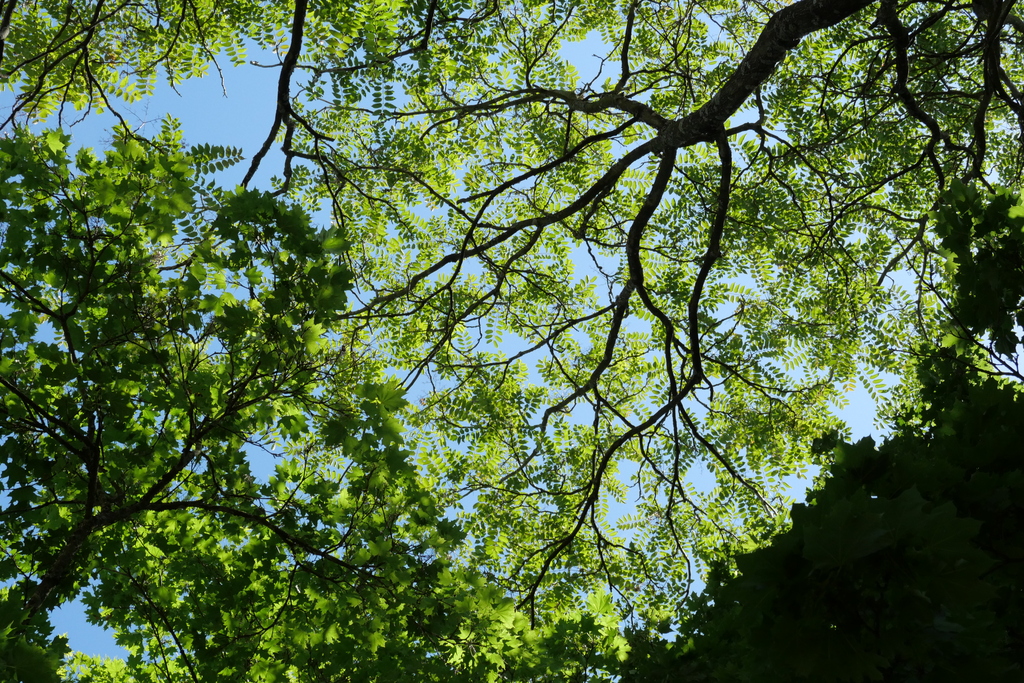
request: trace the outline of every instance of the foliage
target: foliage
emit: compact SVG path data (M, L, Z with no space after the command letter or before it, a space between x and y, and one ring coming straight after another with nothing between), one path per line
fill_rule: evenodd
M916 418L878 449L870 439L834 447L835 461L823 486L809 494L807 504L793 506L792 527L761 549L737 556L735 577L720 567L672 645L651 643L643 635L626 669L626 680L694 679L732 681L902 681L1019 680L1024 666L1024 603L1020 590L1024 552L1024 470L1018 453L1024 422L1024 395L1018 382L997 381L991 367L973 368L973 346L959 349L935 348L922 365L925 405ZM1018 244L1021 227L1019 196L1003 190L991 195L960 184L951 187L939 212L937 230L958 268L954 317L971 323L960 339L991 335L996 350L1006 347L1006 318L1017 311L1021 292ZM980 278L976 263L991 265ZM979 302L998 293L997 304Z
M66 157L67 136L54 130L35 137L22 130L0 143L3 194L0 287L4 450L3 598L2 680L53 681L66 648L64 637L52 638L47 611L81 597L93 619L114 628L129 657L122 662L76 654L68 663L73 680L326 680L355 675L373 680L491 680L500 670L538 680L568 669L609 670L625 652L610 598L595 595L586 614L576 609L536 630L504 594L448 559L461 537L417 480L394 415L406 403L393 383L372 381L339 339L350 274L339 257L340 237L311 229L306 214L264 193L197 186L189 155L148 150L130 138L120 140L100 159L88 149ZM252 468L273 461L273 474L257 479ZM177 134L170 129L160 145L174 148Z
M1024 476L1017 456L1023 403L1018 389L991 382L970 386L925 438L915 435L894 438L878 449L869 440L838 446L827 483L792 510L793 526L765 548L737 558L739 578L712 580L666 656L657 647L632 665L633 680L674 680L687 676L727 681L846 681L891 680L950 681L979 678L995 681L1019 681L1024 647L1020 637L1024 608L1019 595L1023 511L1020 505Z
M955 184L947 195L947 203L939 209L940 215L937 232L950 259L959 298L955 322L963 331L957 336L962 337L988 331L994 343L994 352L1006 355L1012 354L1022 340L1018 331L1024 324L1024 244L1024 211L1017 196L1007 189L1001 189L991 196L972 186Z
M235 66L244 62L246 51L239 38L259 36L269 42L283 40L285 33L273 29L289 16L271 3L194 0L144 2L65 2L45 0L41 2L7 2L2 25L10 31L2 42L3 80L7 87L18 89L18 98L7 121L8 125L20 111L38 120L59 111L62 116L74 110L71 120L108 109L121 102L134 102L153 94L160 70L172 87L187 78L206 75L212 58L223 52Z
M969 8L922 3L806 2L791 3L608 3L411 4L388 63L351 54L336 58L311 44L298 64L312 67L293 95L294 159L313 159L338 223L361 247L350 254L361 298L350 314L374 339L374 352L419 393L409 418L428 479L445 505L471 501L465 520L472 545L464 560L498 578L523 608L546 619L579 594L610 586L624 617L657 623L686 598L701 570L724 557L727 546L761 541L786 525L787 482L823 462L809 447L815 435L842 428L832 409L860 382L887 408L886 383L912 382L916 341L936 335L947 285L927 218L940 191L958 177L1019 183L1019 100L999 79L1017 83L1020 36L1013 25L984 22ZM624 520L611 511L623 500L634 509Z
M86 149L67 159L68 136L52 131L36 138L20 131L0 143L4 234L0 248L3 362L0 422L5 454L3 552L9 666L30 681L38 663L16 653L47 642L46 610L82 594L92 617L117 628L139 679L171 680L184 669L206 681L235 672L283 671L297 666L336 672L352 665L337 652L326 662L321 650L338 639L372 652L385 643L406 654L413 649L389 632L403 626L392 617L406 605L410 620L443 564L433 560L457 537L439 521L430 497L415 483L392 416L402 400L392 387L358 383L353 361L334 338L350 275L330 247L338 238L312 230L304 213L256 191L199 193L187 156L148 151L132 139L117 142L101 159ZM261 452L275 463L270 479L258 483L250 467ZM337 633L351 619L368 625ZM283 632L290 641L268 647Z
M347 636L384 639L402 665L438 668L422 675L608 678L622 649L614 622L651 636L681 609L708 568L787 529L790 483L829 462L810 445L822 432L852 436L834 411L859 383L891 420L914 391L918 344L937 337L988 372L1016 373L1000 359L1017 338L1009 317L988 346L963 332L978 320L945 323L953 276L939 254L967 240L976 250L957 256L963 279L1015 258L1014 216L991 226L973 217L945 235L928 222L944 189L996 183L1018 190L1023 169L1022 22L1012 1L844 0L549 2L472 0L33 2L9 0L0 7L0 67L12 104L2 125L11 142L53 153L11 153L9 193L11 273L32 295L8 310L12 388L12 421L48 409L65 423L35 417L73 446L93 432L126 467L93 468L67 448L87 474L55 478L51 506L12 515L3 533L25 578L18 598L35 614L80 592L103 553L143 553L160 523L183 529L185 509L140 510L106 524L97 482L120 505L198 501L274 520L281 530L215 507L187 510L232 551L193 562L180 544L160 552L185 564L166 577L155 568L146 581L168 583L169 598L131 590L131 577L110 578L91 613L148 653L132 667L159 666L162 647L186 670L201 648L237 643L238 670L293 665L320 644L277 650L237 636L254 623L337 625ZM219 69L218 58L244 69L246 50L280 78L261 147L185 146L172 120L158 136L130 119L161 78L169 85ZM222 627L225 640L165 639L214 615L190 572L266 553L266 564L318 584L316 600L358 589L409 600L364 607L396 631L349 627L350 612L305 614L286 579L270 571L247 616ZM58 161L67 140L63 127L30 144L19 127L38 120L67 128L100 108L122 119L109 160ZM50 432L10 432L12 485L50 480L42 456L61 464ZM236 172L247 189L275 144L285 157L273 187L222 192L207 174ZM247 480L245 439L268 448L274 438L293 467ZM88 529L67 584L32 593L82 523ZM80 290L65 291L63 258L91 256L68 273L93 273L73 286L112 288L76 306ZM372 577L338 564L382 535L391 550L371 557ZM995 282L974 308L1008 311L1015 291ZM315 235L295 207L332 210L331 228ZM607 645L598 661L553 655L564 647L579 654L599 642ZM37 540L21 538L49 515L65 520ZM408 455L396 439L396 418L409 425ZM434 501L422 520L408 502L425 495ZM92 219L125 240L93 237ZM90 425L87 416L103 409L121 417ZM41 621L29 641L42 648L49 637ZM581 605L609 595L609 614ZM360 498L348 485L383 486ZM298 540L333 557L307 556ZM461 533L441 519L458 512ZM51 489L32 483L24 496Z

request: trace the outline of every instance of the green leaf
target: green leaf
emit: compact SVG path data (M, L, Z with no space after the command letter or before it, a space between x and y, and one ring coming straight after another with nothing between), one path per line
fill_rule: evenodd
M44 136L45 142L48 148L53 152L60 152L64 150L70 141L70 136L58 130L53 130L45 132Z

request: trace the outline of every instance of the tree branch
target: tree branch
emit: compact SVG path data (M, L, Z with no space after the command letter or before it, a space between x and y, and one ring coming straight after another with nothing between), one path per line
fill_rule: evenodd
M282 124L293 115L290 99L290 81L302 49L302 42L307 10L308 0L296 0L289 49L282 63L278 85L277 104L274 122L267 138L260 149L254 157L248 170L242 182L242 186L246 188L257 171L262 160L268 152L279 131Z
M755 43L726 82L706 104L683 118L668 124L659 136L662 147L687 148L699 142L711 142L717 138L719 129L770 76L789 51L796 48L804 37L817 31L834 26L878 0L800 0L773 15Z

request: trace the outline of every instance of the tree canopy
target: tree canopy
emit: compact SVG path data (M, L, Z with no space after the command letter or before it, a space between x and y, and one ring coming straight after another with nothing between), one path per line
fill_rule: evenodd
M79 2L6 0L0 8L0 81L8 92L0 142L0 382L3 467L0 645L7 677L46 681L65 652L46 619L54 605L83 598L93 620L112 626L131 655L125 663L71 659L65 675L84 680L497 680L612 680L649 648L652 668L690 666L657 643L674 626L698 642L755 653L735 666L760 663L756 641L780 626L727 613L758 580L728 577L777 571L762 558L798 554L806 565L763 596L765 613L799 612L805 582L871 571L810 556L805 528L832 529L841 514L917 520L853 559L917 549L934 527L947 526L956 544L932 548L939 563L960 553L969 575L1002 540L983 543L954 473L925 485L927 465L884 481L862 462L888 462L945 424L928 411L982 379L938 380L968 365L985 376L1021 379L1013 357L1020 339L1018 199L1024 155L1023 22L1012 1L864 0L597 2L87 0ZM263 147L251 150L195 143L172 117L156 131L135 127L130 111L156 88L252 63L280 73ZM879 404L880 419L905 431L877 455L869 446L821 447L853 437L835 411L859 382ZM106 110L120 120L107 149L73 151L74 123ZM810 507L788 514L793 477L833 467ZM267 188L252 179L276 146L285 159ZM708 573L726 597L701 603L693 593ZM900 653L849 677L898 670ZM256 459L274 458L273 475L254 476ZM307 216L327 207L330 224L313 226ZM973 619L991 603L958 603ZM900 619L939 618L909 606ZM936 348L962 360L934 366Z
M1020 561L1024 554L1024 469L1018 452L1024 418L1019 366L1000 373L994 359L1010 360L993 351L1016 349L1020 339L1005 321L1019 315L1024 292L1021 240L1024 216L1021 198L1005 191L992 195L955 183L945 198L935 224L957 285L941 349L920 348L921 407L906 411L893 436L877 449L871 439L837 445L834 436L820 440L817 447L835 454L828 478L808 496L808 504L792 507L792 526L763 548L736 557L738 575L719 564L706 591L694 601L680 637L668 644L638 632L623 680L822 681L952 681L970 679L1017 681L1024 669Z

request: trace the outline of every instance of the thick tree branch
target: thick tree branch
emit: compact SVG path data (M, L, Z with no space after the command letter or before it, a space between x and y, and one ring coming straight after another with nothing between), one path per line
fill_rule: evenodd
M133 505L114 511L104 511L81 520L71 532L60 551L54 557L46 571L26 598L24 606L28 613L28 619L41 609L47 599L63 580L70 570L77 555L92 534L99 529L127 518L136 512L137 506Z
M307 10L308 0L295 0L295 4L289 49L282 63L277 92L277 104L274 121L269 134L263 145L254 157L248 170L242 182L242 186L246 188L257 171L262 160L268 152L277 136L281 126L292 117L292 112L290 92L290 81L302 49L302 42Z
M835 25L878 0L800 0L773 15L751 50L746 54L733 74L712 98L703 106L683 118L668 124L659 136L663 147L685 148L700 142L714 141L727 120L768 79L790 50L795 49L803 38L810 34Z
M19 0L8 0L4 8L2 19L0 19L0 65L2 65L5 46L8 37L11 31L11 20L15 9Z
M717 209L710 233L709 240L688 304L689 339L691 358L691 373L684 393L704 379L704 375L700 348L699 305L703 290L712 267L721 256L721 243L731 195L732 169L732 153L727 135L723 130L718 139L718 148L721 164L720 184Z

